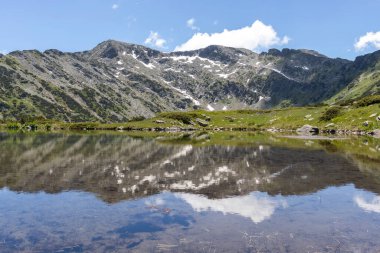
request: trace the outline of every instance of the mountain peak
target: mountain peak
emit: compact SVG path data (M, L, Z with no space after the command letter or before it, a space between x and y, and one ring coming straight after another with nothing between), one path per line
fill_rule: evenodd
M98 45L90 51L91 55L96 57L113 59L123 54L129 54L144 55L155 56L161 53L161 52L141 45L133 44L128 43L114 40L106 40Z
M322 54L321 54L318 52L314 50L304 49L299 49L299 51L301 51L303 53L312 55L318 57L328 58L328 57Z
M197 50L200 57L207 58L212 60L219 61L225 63L233 63L237 62L242 55L247 55L254 54L252 51L245 49L236 48L228 47L217 45L211 45L207 47L202 49Z

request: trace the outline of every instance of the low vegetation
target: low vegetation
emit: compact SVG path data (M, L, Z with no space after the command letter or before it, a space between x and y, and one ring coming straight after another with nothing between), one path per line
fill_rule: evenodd
M379 104L380 102L380 95L371 95L373 96L368 96L361 99L356 102L356 107L363 107L375 104Z
M321 129L331 129L331 125L335 130L357 130L370 131L376 129L380 129L380 110L379 105L373 103L378 100L374 99L362 100L366 102L361 102L361 106L354 105L350 106L337 106L331 107L327 106L313 107L293 107L280 109L260 110L213 111L213 112L200 110L185 112L171 112L159 113L155 117L147 119L140 118L136 118L124 123L113 123L89 122L69 123L38 118L25 122L21 121L9 122L0 122L0 128L16 129L49 130L60 130L64 129L71 130L158 130L170 129L175 130L243 130L248 131L274 129L294 130L304 125L310 125L315 126ZM364 106L365 103L369 103L369 105Z
M327 109L322 114L319 119L322 121L329 121L337 117L341 112L341 108L336 106L335 107L331 107Z

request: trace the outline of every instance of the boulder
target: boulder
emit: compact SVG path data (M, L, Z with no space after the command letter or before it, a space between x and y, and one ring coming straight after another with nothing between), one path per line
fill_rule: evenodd
M309 125L306 125L302 126L303 127L297 129L296 132L299 133L305 134L310 133L317 134L319 133L319 129L316 127Z
M154 122L158 124L162 124L166 122L163 120L155 120Z
M363 126L367 127L368 126L370 122L369 121L365 121L364 123L363 121Z

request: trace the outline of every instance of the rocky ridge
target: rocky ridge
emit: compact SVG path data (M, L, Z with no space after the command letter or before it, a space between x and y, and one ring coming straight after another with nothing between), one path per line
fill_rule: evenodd
M291 104L298 106L319 103L335 95L361 74L378 61L373 55L360 57L354 62L342 59L332 59L311 50L272 49L264 53L258 54L249 50L215 46L193 51L165 53L142 46L110 40L100 44L90 51L67 53L52 49L41 52L35 50L17 51L0 56L0 120L18 120L28 117L40 117L68 121L98 121L107 122L126 121L140 116L149 117L158 112L165 111L187 110L201 108L207 110L224 110L250 108L264 108Z

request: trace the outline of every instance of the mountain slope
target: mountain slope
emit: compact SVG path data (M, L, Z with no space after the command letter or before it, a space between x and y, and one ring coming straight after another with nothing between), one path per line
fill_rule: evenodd
M5 56L0 56L0 119L23 119L29 117L38 117L51 118L68 121L126 121L138 116L148 117L162 111L186 110L196 108L203 108L209 110L216 110L269 107L278 105L283 101L296 105L303 105L321 102L331 97L344 88L360 74L365 72L368 64L364 61L362 67L357 63L341 59L332 59L310 50L272 49L265 53L258 54L249 50L215 46L211 46L195 51L164 53L142 46L109 40L101 43L92 50L74 53L66 53L55 50L48 50L42 53L35 50L13 52Z
M374 95L380 94L380 51L370 54L358 57L354 62L352 69L358 71L359 69L359 75L354 79L342 90L331 98L328 102L336 102L352 100L356 100L365 96Z

